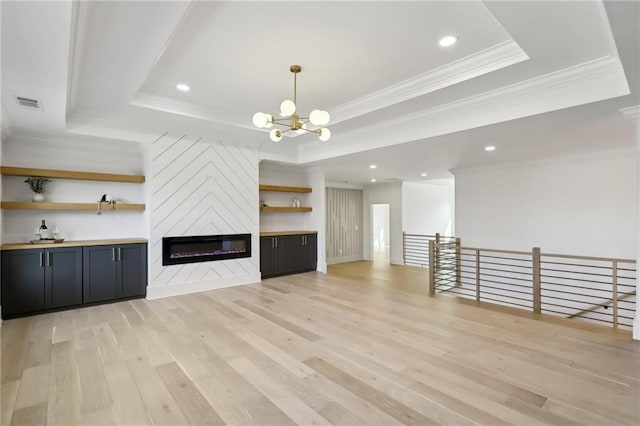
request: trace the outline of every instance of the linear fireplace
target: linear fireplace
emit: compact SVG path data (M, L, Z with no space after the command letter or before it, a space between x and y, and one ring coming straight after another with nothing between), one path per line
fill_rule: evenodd
M251 234L236 234L232 235L187 236L175 237L163 237L163 266L170 265L189 263L213 261L218 260L251 257Z

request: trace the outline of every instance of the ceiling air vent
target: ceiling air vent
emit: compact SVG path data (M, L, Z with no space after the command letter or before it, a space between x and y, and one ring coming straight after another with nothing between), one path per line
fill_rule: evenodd
M24 97L16 96L16 99L18 103L22 106L30 108L38 109L42 109L41 102L38 100Z

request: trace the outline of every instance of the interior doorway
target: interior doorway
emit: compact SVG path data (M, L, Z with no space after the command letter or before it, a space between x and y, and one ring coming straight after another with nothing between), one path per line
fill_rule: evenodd
M373 261L379 263L390 264L390 213L390 204L371 204L372 230L372 247Z

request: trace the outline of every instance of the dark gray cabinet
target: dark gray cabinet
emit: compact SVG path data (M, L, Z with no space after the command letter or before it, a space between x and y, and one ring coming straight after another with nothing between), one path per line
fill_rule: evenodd
M302 252L304 261L304 271L313 271L317 269L317 234L309 234L304 236L303 248Z
M82 304L82 247L69 247L68 248L11 250L2 252L2 317L6 318L39 311L78 305Z
M90 304L146 296L147 274L147 245L143 243L132 244L36 249L3 250L1 256L2 265L1 288L2 318L6 319L70 307L75 307Z
M261 237L261 274L263 278L273 276L286 274L291 268L291 260L289 251L290 241L287 236L271 236L269 237Z
M291 274L315 270L317 265L317 238L316 234L305 234L303 235L263 236L260 243L261 250L260 254L261 258L261 272L262 278Z
M122 245L88 246L84 247L83 264L83 297L84 303L91 303L146 295L147 273L147 251L146 244L126 244Z

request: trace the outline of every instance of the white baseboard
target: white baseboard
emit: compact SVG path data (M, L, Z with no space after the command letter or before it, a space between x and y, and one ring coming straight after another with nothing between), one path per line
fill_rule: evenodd
M148 286L146 299L150 300L167 297L193 293L230 287L261 282L261 273L256 273L237 277L223 278L212 280L185 283L166 286Z
M633 334L632 336L634 340L639 340L640 342L640 316L636 315L636 317L633 322Z

